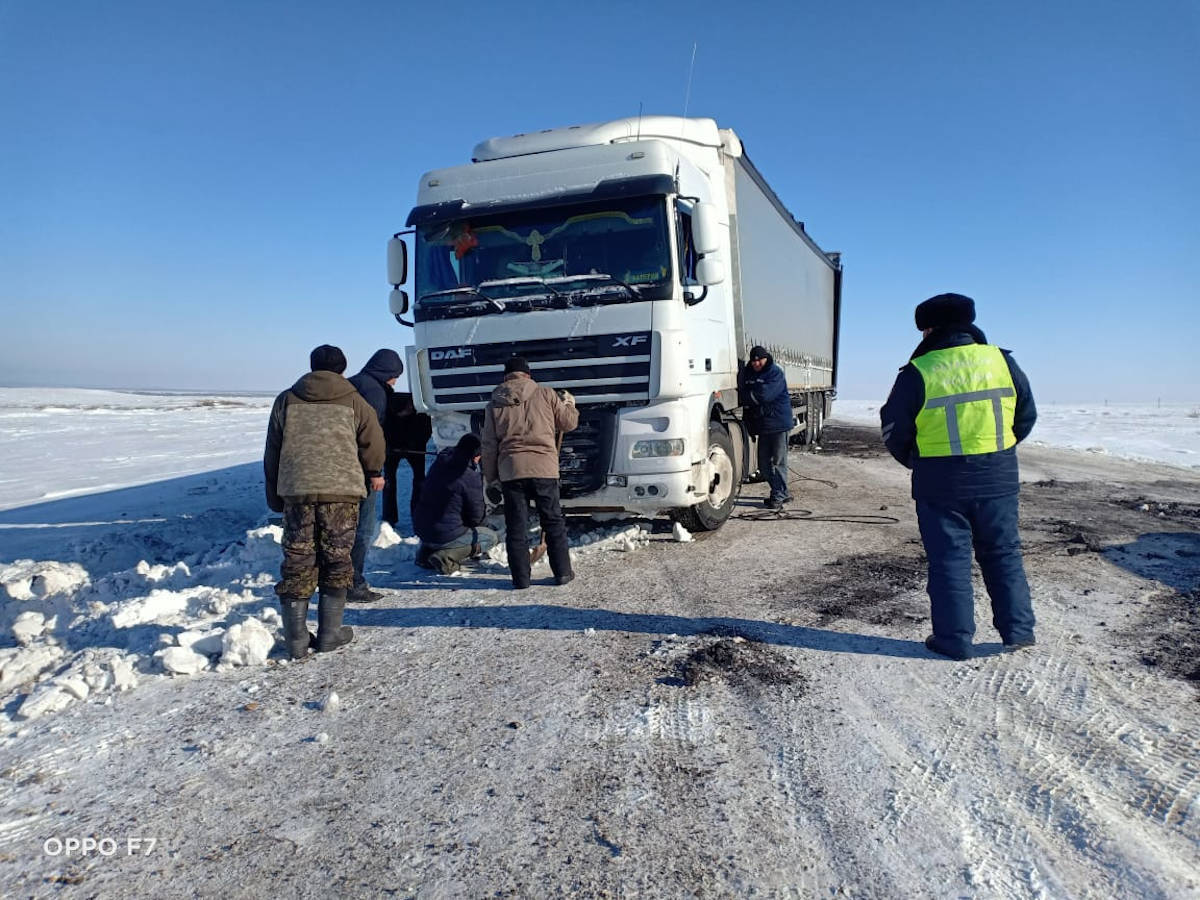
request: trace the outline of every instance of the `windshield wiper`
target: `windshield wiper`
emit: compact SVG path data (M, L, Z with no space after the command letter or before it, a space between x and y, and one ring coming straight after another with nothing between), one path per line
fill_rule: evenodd
M558 277L553 280L556 282L576 282L583 281L604 282L619 286L627 291L632 299L640 299L640 294L628 283L609 274L595 273L597 274L584 274Z
M431 292L421 295L420 299L423 303L426 299L441 297L448 297L456 295L470 295L481 299L491 304L498 312L502 313L506 310L503 302L482 292L477 287L465 286L444 290Z
M511 278L489 280L481 282L479 287L520 287L533 285L545 288L558 308L566 308L570 305L568 298L549 283L547 279L536 276L522 276ZM507 298L512 301L532 300L531 296Z

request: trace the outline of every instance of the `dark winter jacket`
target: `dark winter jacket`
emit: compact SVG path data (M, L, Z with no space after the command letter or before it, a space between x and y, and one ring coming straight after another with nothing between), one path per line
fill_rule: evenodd
M912 497L919 500L960 500L993 498L1017 493L1020 487L1016 447L991 453L960 456L920 458L916 441L916 419L925 403L924 379L910 360L900 371L887 401L881 410L882 429L885 444L895 459L912 470ZM1028 379L1007 350L1002 350L1016 389L1016 403L1013 431L1018 443L1026 438L1033 428L1037 413ZM914 359L936 350L987 342L983 333L972 324L933 330L911 355Z
M756 372L749 363L743 369L742 386L748 395L750 422L754 434L767 434L792 430L794 419L785 373L775 364L772 356L768 354L766 364L760 372Z
M469 529L483 524L486 510L480 469L458 448L447 448L438 454L426 477L413 518L414 530L424 543L432 545L444 545L459 537Z
M396 378L403 372L403 365L397 352L389 349L380 349L373 354L360 372L348 379L375 411L381 427L387 418L388 397L392 392L391 386L386 383L391 379Z
M383 425L389 454L397 455L407 453L424 451L432 434L431 418L428 414L418 412L415 408L411 393L393 391L388 398L388 413Z
M365 478L380 475L385 459L385 448L382 430L373 411L347 379L331 371L315 371L307 374L276 398L270 416L264 455L264 472L267 503L273 511L282 512L285 503L356 502L367 495Z

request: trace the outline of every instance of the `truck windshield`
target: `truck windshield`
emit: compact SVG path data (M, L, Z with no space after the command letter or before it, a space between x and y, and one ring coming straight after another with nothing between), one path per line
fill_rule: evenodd
M672 265L663 198L635 198L588 204L518 211L440 223L419 228L416 244L416 319L482 315L670 297Z

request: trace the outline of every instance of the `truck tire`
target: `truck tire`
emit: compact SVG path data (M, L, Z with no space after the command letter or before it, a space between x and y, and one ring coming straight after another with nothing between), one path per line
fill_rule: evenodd
M707 485L707 495L702 502L694 506L673 510L671 516L690 531L714 531L721 527L729 517L740 491L741 474L738 470L732 440L728 432L719 422L709 422L707 456L714 474L711 483Z

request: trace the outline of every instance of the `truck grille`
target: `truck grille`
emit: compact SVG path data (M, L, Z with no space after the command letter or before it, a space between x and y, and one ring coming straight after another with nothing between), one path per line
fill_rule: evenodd
M612 409L594 408L580 411L580 419L576 429L563 435L563 442L560 454L560 493L563 498L571 498L598 490L604 486L612 455L617 417Z
M645 400L649 398L651 334L647 331L563 338L430 348L428 354L434 403L441 409L476 409L487 404L492 391L503 379L504 363L513 356L523 356L529 363L533 377L540 384L555 388L565 388L577 397L580 405Z

